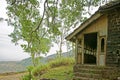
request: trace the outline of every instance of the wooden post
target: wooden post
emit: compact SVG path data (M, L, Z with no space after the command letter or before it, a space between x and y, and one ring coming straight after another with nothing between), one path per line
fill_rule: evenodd
M97 33L97 46L96 59L96 64L99 65L99 56L100 48L100 44L99 41L100 43L99 38L99 33Z
M84 64L84 36L83 34L82 41L82 64Z
M78 59L77 55L78 51L78 39L76 38L75 50L75 60L76 64L79 62L77 61Z

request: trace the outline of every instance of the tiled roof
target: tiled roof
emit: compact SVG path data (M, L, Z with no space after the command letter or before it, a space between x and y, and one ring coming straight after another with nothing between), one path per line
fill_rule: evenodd
M112 1L104 5L99 8L99 11L105 11L113 8L117 6L120 6L120 0L116 0Z

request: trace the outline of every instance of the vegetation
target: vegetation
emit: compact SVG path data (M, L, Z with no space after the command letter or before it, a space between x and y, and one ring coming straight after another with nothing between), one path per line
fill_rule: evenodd
M0 61L0 73L11 72L15 72L26 71L26 70L28 66L32 66L33 64L32 65L32 61L31 57L29 58L27 58L21 61ZM57 57L58 58L57 54L53 54L45 57L42 57L39 62L39 64L46 64L52 60L52 61ZM75 55L71 52L73 51L62 53L62 57L72 57Z
M40 78L43 79L47 78L48 79L64 80L72 80L73 76L73 65L68 65L66 66L62 66L54 68L51 69L42 75L41 76Z
M75 62L73 57L66 57L68 58L61 57L63 58L58 58L53 60L49 62L49 66L50 64L51 68L58 67L62 65L64 66L65 65L71 65L75 63L73 62Z
M40 75L52 68L53 68L61 66L70 65L74 64L74 59L72 58L56 58L58 59L54 59L47 64L41 65L41 64L33 69L32 74L35 75Z
M41 64L35 67L29 67L28 70L29 74L26 74L23 78L23 80L37 79L44 78L48 78L53 79L51 78L62 79L60 80L67 78L71 79L73 73L72 72L74 62L75 62L73 58L71 57L69 58L57 58L53 60L52 59L49 63L45 64ZM50 73L52 74L49 74Z

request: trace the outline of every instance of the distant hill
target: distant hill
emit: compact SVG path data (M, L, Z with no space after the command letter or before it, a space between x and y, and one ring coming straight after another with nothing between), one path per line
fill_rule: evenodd
M15 61L0 61L0 73L12 72L16 72L25 71L25 67L22 65L17 63L19 62Z
M47 56L40 59L40 63L45 64L49 61L57 57L57 54L54 54ZM31 58L27 58L23 60L18 63L21 64L26 67L27 66L32 65L32 59ZM74 55L72 51L68 51L70 52L66 52L62 53L62 56L65 57L73 57Z
M32 61L31 57L29 58L27 58L20 61L0 61L0 73L12 72L16 72L25 71L27 66L28 66L32 65ZM42 57L40 60L40 63L45 64L49 61L57 57L57 54L53 54L46 57ZM72 57L75 55L71 52L73 51L69 51L69 52L62 53L62 56L67 57L73 56Z

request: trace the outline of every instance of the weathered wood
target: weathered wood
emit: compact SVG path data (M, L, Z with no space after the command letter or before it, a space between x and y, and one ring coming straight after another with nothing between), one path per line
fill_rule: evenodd
M75 48L75 57L76 65L78 62L78 55L77 57L78 49L78 39L76 37Z

